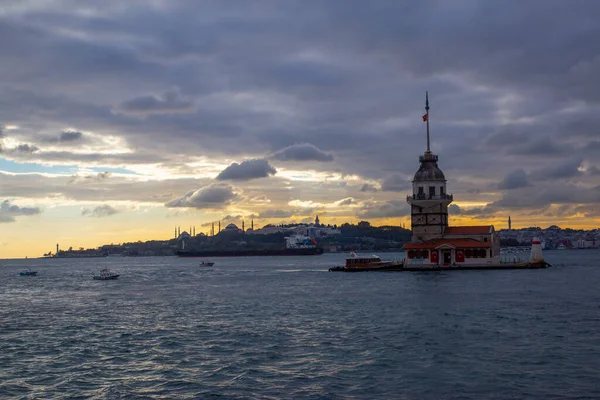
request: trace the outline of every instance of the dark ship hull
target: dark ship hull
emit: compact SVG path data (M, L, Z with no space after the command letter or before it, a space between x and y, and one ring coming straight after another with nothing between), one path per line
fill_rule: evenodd
M300 256L319 255L323 254L323 247L312 247L310 248L297 248L275 249L254 249L232 250L177 250L176 255L180 257L236 257L259 256Z

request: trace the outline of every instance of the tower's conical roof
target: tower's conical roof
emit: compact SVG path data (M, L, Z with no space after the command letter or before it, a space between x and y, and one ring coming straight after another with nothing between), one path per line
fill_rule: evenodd
M428 152L426 152L424 156L419 157L420 164L421 164L419 169L416 173L414 177L413 182L440 181L446 181L444 174L439 168L437 164L438 159L437 155L434 155Z

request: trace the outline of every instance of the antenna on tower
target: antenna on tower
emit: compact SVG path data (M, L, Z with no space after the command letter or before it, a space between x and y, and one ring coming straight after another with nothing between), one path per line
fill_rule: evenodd
M426 91L426 104L425 108L426 112L425 116L423 117L427 124L427 153L430 153L430 139L429 120L429 110L428 91Z

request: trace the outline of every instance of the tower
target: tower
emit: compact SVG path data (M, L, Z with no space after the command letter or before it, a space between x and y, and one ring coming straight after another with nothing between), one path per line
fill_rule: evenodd
M508 221L508 229L511 230L512 230L512 227L511 218L509 214Z
M315 222L314 226L315 225L317 227L321 226L320 225L320 223L318 215L316 215Z
M220 233L221 229L221 225L219 220L218 222L218 233Z
M214 222L212 222L211 231L211 236L214 236L214 231L215 233L214 226Z
M252 231L254 231L253 218L251 221L251 227Z
M244 220L242 220L242 232L245 232L245 227Z
M429 108L428 95L426 92L426 113L423 117L423 121L427 123L427 149L424 153L424 155L419 157L420 166L414 177L412 182L413 194L408 196L407 200L411 207L412 242L425 241L443 237L448 224L448 206L453 201L453 196L446 193L446 180L444 175L438 166L438 156L433 154L430 149L429 122Z

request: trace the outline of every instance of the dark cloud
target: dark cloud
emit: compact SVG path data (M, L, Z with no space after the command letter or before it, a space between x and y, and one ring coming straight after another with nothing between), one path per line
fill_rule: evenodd
M126 112L135 113L162 113L185 112L189 112L193 106L193 102L182 97L178 90L174 89L168 91L159 97L151 95L140 96L124 102L120 105L120 109Z
M273 154L273 158L282 161L319 161L326 162L333 161L333 155L324 152L311 144L306 143L302 144L297 144L283 148Z
M571 149L563 145L559 145L551 138L546 137L542 137L524 145L523 145L522 141L517 141L513 143L514 149L515 154L529 155L548 156L554 155L563 154Z
M82 132L76 131L64 131L62 132L61 132L58 138L59 143L60 142L72 142L76 141L81 140L83 136Z
M23 153L30 154L35 152L39 150L38 146L27 144L21 144L10 150L12 151L11 152L19 153Z
M218 180L227 180L246 181L259 178L264 178L277 173L276 169L271 166L266 159L255 159L251 160L246 160L239 164L237 163L233 163L218 174L216 178Z
M545 167L532 172L531 175L532 179L548 180L572 178L584 174L580 169L583 162L583 158L575 158L556 164L551 164Z
M462 213L462 209L458 205L454 204L450 204L448 207L448 213L451 215L459 215Z
M377 186L374 186L376 185L366 183L366 184L363 185L360 190L362 192L377 192L378 190Z
M520 169L514 171L507 174L504 178L498 185L498 189L504 189L508 190L520 188L525 187L532 186L531 182L530 182L528 177L524 170Z
M109 205L102 205L96 207L92 209L84 208L81 213L81 215L98 218L107 217L116 214L120 212L119 210Z
M34 215L42 213L39 207L20 207L16 205L11 204L9 200L4 200L0 205L0 223L7 223L16 221L16 217L23 216L29 216Z
M381 184L381 191L387 191L402 192L406 191L411 188L411 181L405 177L397 174L395 174L383 180Z
M190 192L181 197L168 202L164 205L168 207L185 207L201 209L221 209L230 204L237 196L232 186L224 184L212 184Z
M362 219L377 218L387 218L400 217L410 215L410 208L405 201L390 201L386 202L367 202L360 208L357 214L357 217Z

